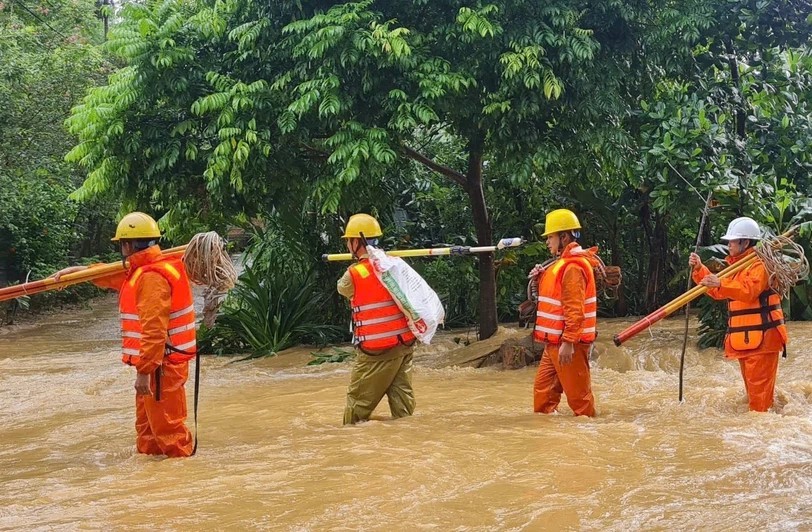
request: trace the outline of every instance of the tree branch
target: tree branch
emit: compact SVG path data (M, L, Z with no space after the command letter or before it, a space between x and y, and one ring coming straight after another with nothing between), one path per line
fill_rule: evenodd
M309 157L317 159L325 159L329 158L330 154L318 148L311 146L304 142L300 141L298 144L312 155Z
M450 179L465 189L467 186L467 179L465 175L455 170L441 164L425 156L413 149L404 145L403 148L403 153L408 157L434 171Z
M725 47L728 61L731 73L731 80L736 92L737 102L734 98L734 104L736 115L736 129L739 139L744 139L746 136L746 117L744 107L744 97L741 91L741 85L735 48L733 46L732 39L728 38L725 41Z

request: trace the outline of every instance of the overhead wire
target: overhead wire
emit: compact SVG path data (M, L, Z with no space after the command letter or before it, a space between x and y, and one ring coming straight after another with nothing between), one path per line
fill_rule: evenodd
M20 0L12 0L21 7L32 16L55 33L61 36L62 38L66 39L68 38L64 34L57 30L46 21L33 11Z

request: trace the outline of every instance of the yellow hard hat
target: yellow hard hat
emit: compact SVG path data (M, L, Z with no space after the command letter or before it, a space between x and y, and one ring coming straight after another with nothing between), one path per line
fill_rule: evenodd
M115 236L112 241L118 241L124 239L153 239L160 238L161 234L158 225L154 219L145 213L139 212L131 212L122 218L117 227Z
M545 222L545 231L542 236L548 236L548 235L560 232L581 229L581 225L575 213L567 209L558 209L548 213Z
M356 214L351 216L346 226L344 234L341 238L360 238L363 233L363 238L373 238L381 236L383 234L380 226L377 220L373 217L367 214Z

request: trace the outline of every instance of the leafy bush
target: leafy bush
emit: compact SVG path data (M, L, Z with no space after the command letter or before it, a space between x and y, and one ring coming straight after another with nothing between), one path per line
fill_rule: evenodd
M698 346L701 348L716 347L721 348L723 345L727 327L727 314L726 303L723 301L717 301L707 297L701 297L695 304L699 311L699 315L700 325L698 329Z
M295 277L284 275L262 275L251 267L247 267L225 305L212 330L202 335L201 347L207 350L223 353L248 352L250 358L274 355L284 349L303 343L313 343L322 345L340 338L343 332L340 327L323 323L322 312L326 304L326 298L318 292L313 276Z
M65 201L69 191L61 182L44 172L16 178L0 175L0 268L7 268L11 279L24 280L28 272L32 273L31 279L38 279L52 272L54 265L67 263L67 257L78 236L74 231L73 223L77 210L76 203Z
M66 201L68 190L60 178L54 177L44 170L37 170L28 174L11 177L0 173L0 286L17 284L21 282L39 280L72 262L71 257L78 251L81 235L89 236L85 227L77 227L77 220L82 209L73 202ZM50 309L62 304L73 303L99 294L100 290L86 283L60 291L54 291L40 294L28 300L12 301L0 303L0 313L4 314L3 323L12 324L20 311ZM99 252L98 246L84 246L88 252ZM106 260L93 257L89 262L101 262ZM109 238L105 234L104 245L110 247Z
M442 258L434 260L427 259L423 262L411 261L411 265L423 276L426 281L438 295L443 304L446 313L445 324L449 327L461 327L475 324L477 319L479 290L478 271L475 259L466 257L464 258Z

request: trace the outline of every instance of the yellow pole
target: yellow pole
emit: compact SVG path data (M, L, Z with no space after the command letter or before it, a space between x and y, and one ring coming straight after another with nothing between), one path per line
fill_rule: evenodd
M0 289L0 302L24 296L67 287L76 284L116 274L126 270L120 261L98 266L62 276L58 282L52 276L45 279L7 287ZM163 256L181 256L187 247L185 245L161 251Z
M706 293L710 289L701 285L697 285L685 293L665 305L659 309L646 316L614 336L614 342L617 347L630 338L668 316L691 301ZM759 257L755 254L754 254L726 268L717 274L717 277L722 278L730 277L751 265ZM793 227L780 236L790 238L797 231L797 227Z
M425 249L399 250L391 250L385 253L390 256L403 257L434 256L446 256L451 255L451 248L429 248ZM330 262L347 261L353 260L351 253L342 253L340 254L329 254L323 255L323 260Z
M512 247L518 247L526 242L520 238L502 238L496 245L479 247L459 246L402 250L390 250L385 253L390 256L405 257L439 256L460 255L467 255L477 253L491 252ZM322 260L328 262L349 261L354 260L350 253L342 253L338 254L326 254L322 255Z

